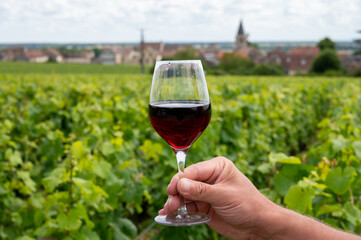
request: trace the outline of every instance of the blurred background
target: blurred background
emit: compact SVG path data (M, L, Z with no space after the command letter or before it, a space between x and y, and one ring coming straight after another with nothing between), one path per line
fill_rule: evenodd
M0 6L0 30L3 34L0 39L0 60L5 61L78 63L86 63L112 65L152 65L156 60L174 58L202 58L204 64L211 68L208 72L217 74L228 73L245 75L251 74L254 67L259 66L253 74L278 74L283 73L291 75L309 73L314 59L324 47L336 50L337 57L333 56L336 66L332 66L328 72L332 74L359 74L360 62L359 54L361 46L360 40L361 4L360 0L336 1L296 1L288 2L280 0L268 1L197 1L186 1L171 3L167 1L106 1L101 3L97 1L53 1L45 3L41 1L30 1L1 1ZM241 63L249 70L237 70L220 64L227 58L242 57L251 61ZM323 73L325 69L312 69L317 73Z

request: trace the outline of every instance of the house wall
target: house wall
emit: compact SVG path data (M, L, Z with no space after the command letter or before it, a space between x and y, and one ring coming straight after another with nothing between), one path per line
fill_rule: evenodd
M68 63L80 63L89 64L91 63L91 59L85 58L65 58L65 62Z
M124 57L123 60L123 64L130 65L136 65L140 64L140 53L136 51L132 51L129 55Z
M61 56L57 56L55 59L56 62L58 63L62 63L63 61L63 57Z
M48 61L49 59L49 57L47 56L41 56L37 57L31 58L27 61L31 62L38 63L43 63Z
M115 53L113 51L109 50L105 50L103 51L102 51L98 58L98 61L102 64L108 65L112 65L116 64Z

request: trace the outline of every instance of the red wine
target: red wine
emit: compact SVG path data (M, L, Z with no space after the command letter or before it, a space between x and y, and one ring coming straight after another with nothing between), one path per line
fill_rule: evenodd
M193 142L198 138L208 125L211 117L211 106L209 102L183 100L180 101L162 101L149 104L149 118L152 125L156 132L172 147L178 149L182 149L190 147Z

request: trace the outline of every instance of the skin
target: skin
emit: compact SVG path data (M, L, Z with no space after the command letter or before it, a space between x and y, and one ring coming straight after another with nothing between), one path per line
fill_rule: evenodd
M315 220L281 207L275 204L259 192L249 179L242 174L234 165L231 161L223 157L218 157L211 160L198 163L186 168L184 174L179 173L173 177L167 189L169 197L163 208L159 212L160 215L176 212L180 205L179 193L188 201L187 208L189 212L200 212L209 214L212 220L207 224L220 234L232 239L248 239L252 240L275 239L291 239L295 240L300 239L331 239L361 240L361 237L342 232L327 226Z

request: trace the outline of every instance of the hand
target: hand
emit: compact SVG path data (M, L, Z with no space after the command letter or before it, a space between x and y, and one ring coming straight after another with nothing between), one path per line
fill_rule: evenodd
M189 212L200 212L209 214L212 220L207 224L220 234L233 239L249 239L253 240L276 239L280 240L285 239L301 240L305 239L322 240L326 239L333 240L361 240L361 237L340 231L323 224L313 219L276 205L260 193L255 187L234 165L230 160L222 157L218 157L211 160L198 163L187 168L182 176L178 174L174 176L169 185L167 191L169 197L163 209L159 211L160 215L176 212L180 205L180 200L178 196L180 193L186 200L193 200L186 205Z
M259 226L261 215L266 213L277 207L274 203L269 200L258 191L255 187L234 165L230 160L222 157L218 157L211 160L201 162L186 168L182 177L179 173L173 177L167 189L169 197L162 210L158 211L160 215L176 212L180 205L180 200L178 196L180 193L185 199L193 201L187 203L187 208L189 212L200 212L210 214L211 220L208 225L224 236L234 239L263 239L261 232Z

